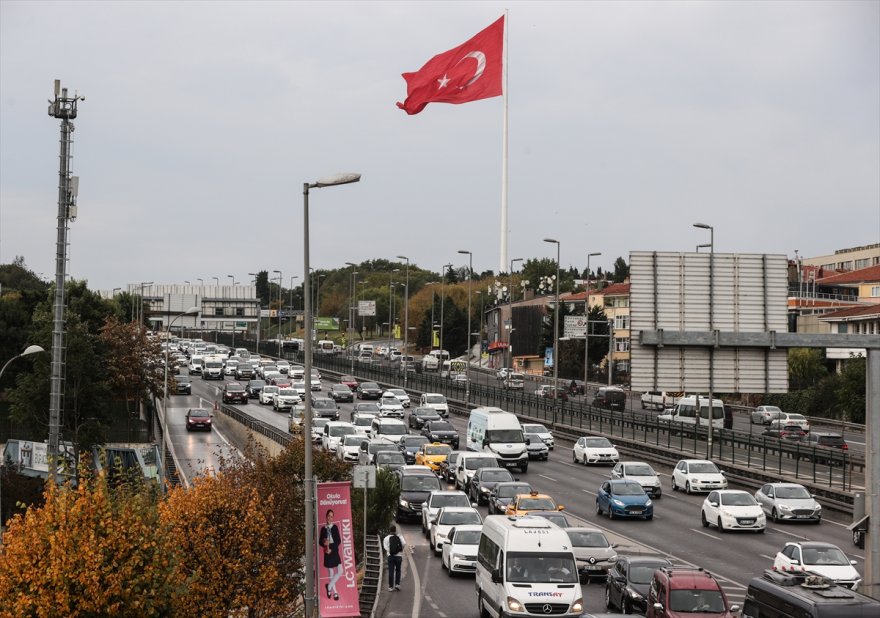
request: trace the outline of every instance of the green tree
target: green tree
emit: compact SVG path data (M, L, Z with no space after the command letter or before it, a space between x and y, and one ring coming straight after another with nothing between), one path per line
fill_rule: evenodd
M815 386L828 375L828 371L824 363L822 350L811 348L793 348L788 351L789 384L790 390L799 390Z
M867 363L864 357L859 356L847 359L839 376L836 384L835 393L838 404L837 408L838 416L844 420L857 423L864 423L866 414L866 371Z
M614 263L614 273L612 279L614 283L623 283L628 277L629 279L630 271L629 266L623 257L618 257Z

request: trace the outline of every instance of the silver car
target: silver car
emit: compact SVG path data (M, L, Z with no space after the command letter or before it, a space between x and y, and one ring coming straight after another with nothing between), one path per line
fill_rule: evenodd
M616 564L618 556L614 545L610 544L602 531L594 528L580 527L570 527L565 529L570 539L580 578L582 583L589 583L590 578L606 578L610 569Z
M644 462L632 461L630 462L620 462L615 465L611 473L611 478L616 479L628 479L639 483L648 495L654 499L659 499L662 494L662 489L660 480L657 474L650 465Z
M782 411L779 407L770 405L758 406L751 414L750 419L751 424L758 424L769 425L772 421L777 419L782 415Z
M755 494L755 499L770 519L775 522L784 521L803 521L817 524L821 522L822 512L822 507L803 485L792 483L770 483L762 486Z

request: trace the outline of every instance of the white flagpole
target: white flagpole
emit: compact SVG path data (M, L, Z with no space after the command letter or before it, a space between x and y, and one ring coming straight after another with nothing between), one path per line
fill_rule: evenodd
M499 273L506 272L508 261L508 46L509 12L505 9L504 30L504 45L502 75L503 103L502 178L501 201L500 234L500 250Z

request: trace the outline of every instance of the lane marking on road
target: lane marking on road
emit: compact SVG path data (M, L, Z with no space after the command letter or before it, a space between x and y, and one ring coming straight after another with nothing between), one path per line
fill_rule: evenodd
M701 530L693 529L692 527L691 531L695 532L702 535L719 541L722 540L718 536L705 532Z
M775 561L775 557L772 557L768 555L764 554L760 554L760 557L767 559L771 561Z
M597 493L584 489L582 489L583 492L593 496L597 496Z
M811 540L809 538L786 531L779 528L772 528L773 531L781 533L801 540L807 541Z
M420 613L421 599L424 594L424 590L421 589L421 582L415 563L413 556L412 545L410 545L411 549L410 551L405 552L407 559L407 563L414 580L414 589L422 594L414 594L413 607L411 617L414 618L419 618Z
M558 482L557 479L541 474L538 475L541 476L541 477L551 481L552 482Z

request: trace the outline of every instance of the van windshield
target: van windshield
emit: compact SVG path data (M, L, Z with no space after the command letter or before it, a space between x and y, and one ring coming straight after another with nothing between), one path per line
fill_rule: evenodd
M329 429L329 435L332 437L337 437L351 435L355 433L355 428L352 426L330 426Z
M496 459L492 458L473 458L469 457L465 459L464 464L465 469L470 470L476 470L485 467L497 467L498 463Z
M669 609L675 612L688 613L724 613L726 610L724 600L719 590L707 590L679 589L677 590L671 590L669 594Z
M405 425L401 423L402 424L388 424L390 425L383 424L379 426L378 433L382 435L396 435L401 436L407 434L407 430Z
M524 439L522 431L518 429L508 429L504 430L488 430L486 433L486 439L491 443L520 443L524 442Z
M577 572L572 554L568 553L524 553L510 552L507 558L506 580L510 582L535 583L577 583Z

